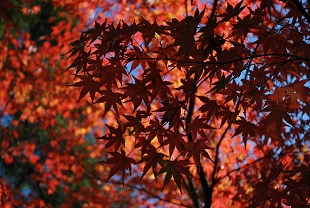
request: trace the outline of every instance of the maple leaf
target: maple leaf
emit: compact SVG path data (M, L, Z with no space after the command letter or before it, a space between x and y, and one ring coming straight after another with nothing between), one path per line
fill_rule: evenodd
M240 111L240 109L235 109L236 111L234 112L230 111L228 107L227 105L226 107L222 109L224 110L218 113L219 116L223 116L222 119L220 126L220 128L227 122L230 127L232 123L235 123L237 117Z
M182 174L186 175L186 176L190 177L192 176L187 167L191 163L187 160L172 160L174 161L168 160L163 160L159 163L162 167L160 171L159 170L158 175L165 173L166 173L165 179L164 180L164 184L162 190L164 189L171 179L173 177L175 182L181 193L182 193Z
M281 201L279 196L276 190L273 189L269 184L273 181L277 179L282 171L285 165L281 163L272 168L268 175L267 175L262 171L260 171L261 179L262 180L254 185L256 194L250 199L251 203L249 207L251 208L260 207L261 204L268 200L271 200L273 204L274 203Z
M149 125L145 128L147 133L149 131L148 140L151 141L156 138L157 138L161 146L164 146L164 139L165 131L162 127L162 125L158 118L156 117L148 122L151 124Z
M226 88L222 90L221 90L220 94L226 95L225 102L226 103L228 103L232 99L235 104L237 100L240 95L241 94L237 92L240 91L239 86L240 85L238 85L234 82L232 83L230 83L226 84Z
M213 115L216 116L218 116L219 112L221 112L221 106L218 105L216 101L217 100L211 100L208 98L204 96L196 96L204 103L200 108L199 106L199 110L203 113L203 112L207 112L207 113L206 117L205 115L206 121L209 121Z
M238 17L237 18L238 21L234 26L232 34L234 36L237 38L239 38L243 36L245 37L250 31L251 33L251 29L255 29L260 22L260 19L256 18L255 18L250 14L242 18ZM264 15L263 11L262 14L263 15Z
M206 151L206 149L212 149L207 143L205 139L198 139L197 141L193 142L189 142L185 144L185 148L183 152L182 153L186 155L187 158L189 158L193 157L194 160L196 165L199 166L201 165L200 161L201 157L202 156L212 161L211 157L210 156Z
M184 59L186 59L189 57L192 50L196 48L192 47L194 46L195 42L194 36L196 31L197 26L198 26L193 19L193 17L186 17L185 19L180 21L175 18L173 18L171 22L166 22L169 26L170 32L173 37L174 37L174 41L173 45L175 46L179 46L177 53L174 55L179 56L185 55ZM199 16L195 17L199 19Z
M146 163L143 170L143 175L142 173L141 179L143 178L150 168L152 168L153 173L155 177L155 180L157 180L157 171L156 169L159 163L161 163L161 162L166 155L162 153L157 152L156 148L153 146L149 146L149 149L147 150L143 150L143 153L148 155L143 156L139 162L138 163L146 162L144 163Z
M127 72L124 65L121 64L119 60L115 59L108 59L110 63L110 67L109 74L108 73L109 77L109 78L113 78L112 77L117 80L118 80L121 85L122 85L123 79L123 75L128 76Z
M129 170L129 174L131 175L131 165L136 163L136 161L130 157L127 157L124 150L122 149L121 148L121 153L117 152L107 152L113 156L114 157L109 158L105 161L98 162L100 163L104 163L113 165L108 176L106 180L107 181L118 172L121 171L122 173L122 182L124 186L124 182L126 170Z
M176 133L171 130L167 130L169 131L164 135L167 137L163 142L163 145L169 145L169 153L171 156L175 148L181 152L185 143L184 139L184 135L180 133Z
M118 114L118 106L124 107L123 106L122 99L123 95L120 93L118 93L112 92L111 88L106 90L101 90L100 92L102 96L98 100L97 99L95 103L105 103L104 115L105 114L111 109L112 105L114 109L117 114Z
M251 208L258 207L259 207L260 203L268 199L268 196L266 194L268 190L269 189L268 184L270 181L266 179L268 178L266 176L261 170L261 173L262 181L257 183L255 186L255 190L257 191L256 195L254 195L251 199L251 203L249 207Z
M196 139L197 133L202 137L205 139L209 138L205 135L204 129L214 129L214 128L207 124L207 118L200 118L200 116L197 116L188 126L187 133L189 133L191 132L193 139Z
M87 41L87 37L85 33L81 33L80 38L79 40L76 40L70 43L70 44L72 47L66 54L72 53L66 58L68 59L78 53L81 55L83 54L87 56L89 55L84 52L84 48L85 44ZM78 65L82 65L83 67L83 63L80 61L84 59L79 58L79 59L74 60L72 64L68 67L67 66L67 70L71 68L75 68L73 67L78 66L80 67L77 67L76 76L82 68L82 67Z
M288 114L284 108L280 105L276 103L272 102L271 101L271 105L262 110L268 112L270 112L265 119L261 120L260 123L259 130L259 134L264 134L268 136L275 136L279 138L281 138L281 127L284 119L288 124L294 126L293 122Z
M131 127L134 129L130 130L130 134L135 133L137 135L141 134L140 133L145 131L144 125L141 122L142 118L146 118L151 114L145 111L141 111L139 110L136 115L136 117L128 115L124 115L124 117L129 121L124 125L127 127Z
M161 125L168 124L169 124L169 129L174 127L174 131L177 132L177 128L178 130L180 127L184 128L183 121L181 121L185 118L181 115L181 108L186 109L185 102L181 100L180 101L178 97L170 97L166 95L164 101L163 99L162 103L164 106L156 110L155 112L164 112L163 117L162 115Z
M95 139L99 139L108 140L108 143L105 145L106 147L107 148L111 147L113 144L116 151L121 145L125 146L125 141L123 136L124 132L125 134L126 128L124 128L119 124L117 128L113 127L114 126L110 126L106 124L105 124L108 128L110 132L107 136L103 136Z
M170 89L168 86L174 83L168 81L164 81L160 73L161 71L161 70L154 67L146 69L143 73L144 79L146 83L148 83L146 87L148 90L152 92L151 100L155 99L155 98L159 93L159 97L164 98L167 94L172 96L172 94Z
M105 20L101 25L97 22L95 20L95 24L94 28L90 28L86 33L88 36L88 38L91 38L91 42L94 42L97 38L99 36L106 30L107 20Z
M70 51L72 51L70 56L66 59L68 59L76 53L79 52L79 55L72 63L67 69L73 68L77 68L76 69L75 77L76 76L78 75L80 71L86 71L88 64L91 64L92 60L88 58L91 53L91 49L87 52L84 51L84 43L80 41L76 41L72 43L71 44L75 47ZM82 36L81 38L83 38Z
M300 166L296 167L295 167L291 170L285 171L290 174L288 174L285 181L283 183L286 187L284 191L283 192L287 194L287 198L286 196L285 199L284 203L289 206L298 205L296 206L307 207L308 204L309 206L309 196L308 192L310 189L310 167L309 165L301 164Z
M226 22L230 19L234 17L239 15L239 13L247 6L241 6L243 2L243 0L241 1L234 7L227 2L226 1L227 5L226 12L218 15L218 17L223 17L223 19L222 19L217 23L221 23Z
M78 75L76 76L83 80L81 81L80 81L69 86L82 87L79 98L77 102L78 102L88 93L89 93L92 101L93 102L95 97L95 93L100 91L101 84L98 82L93 80L90 74L86 74L88 75Z
M237 124L239 125L235 131L234 135L232 136L234 137L239 134L242 133L243 139L243 141L246 147L246 144L248 136L249 136L253 137L257 135L258 131L258 129L257 125L254 124L249 122L243 117L238 117L241 118L237 120L236 123Z
M131 102L134 104L134 108L133 111L135 111L141 103L143 101L146 106L148 106L150 98L152 95L152 94L146 87L146 83L144 80L140 80L133 76L135 82L134 84L130 83L125 87L122 89L125 89L124 95L125 97L129 97L131 98L127 101L125 102Z
M230 82L232 78L232 74L228 75L230 76L225 77L225 76L223 73L221 77L217 82L210 84L212 85L216 85L213 88L208 91L209 92L213 92L214 90L214 93L218 92L226 87L226 84Z
M144 137L136 137L136 141L137 140L139 141L133 146L136 148L137 148L141 147L142 156L144 154L142 153L150 147L152 147L152 146L150 142L150 140L149 140Z
M193 79L189 78L190 79L181 79L181 81L182 85L179 87L175 89L180 90L182 89L185 94L185 98L187 99L192 95L195 90L196 92L196 86L193 86L194 82L193 83Z
M139 31L142 32L142 35L145 40L145 44L148 45L152 40L155 36L155 34L161 35L162 34L169 34L165 31L166 27L164 26L160 26L156 23L156 19L152 24L142 17L142 21L138 24L139 28Z
M287 86L279 88L276 89L273 94L268 96L271 100L279 103L280 104L285 104L287 108L289 108L295 110L299 109L300 105L298 104L297 100L299 100L304 103L307 103L309 98L310 92L309 88L305 86L304 85L309 81L305 80L300 80L302 81L297 81Z

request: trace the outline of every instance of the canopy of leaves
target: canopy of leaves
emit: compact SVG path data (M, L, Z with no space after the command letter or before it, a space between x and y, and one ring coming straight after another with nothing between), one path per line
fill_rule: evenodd
M309 189L309 165L310 75L310 28L309 1L287 1L215 0L204 5L199 1L184 1L181 7L179 2L170 0L158 1L105 1L101 3L85 1L33 1L19 9L9 5L0 13L8 22L2 23L0 29L4 41L0 43L0 66L2 79L0 96L1 118L1 167L15 174L1 173L0 204L54 206L72 206L101 207L104 200L106 206L122 206L129 207L138 204L142 206L211 207L279 207L284 206L301 207L310 206ZM21 12L37 21L38 35L21 16ZM18 25L11 28L12 21Z

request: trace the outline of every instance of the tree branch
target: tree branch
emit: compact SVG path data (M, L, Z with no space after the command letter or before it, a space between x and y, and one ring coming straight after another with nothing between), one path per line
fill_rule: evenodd
M185 2L184 1L185 5L185 14L187 18L188 15L188 2L187 4L188 0L184 0Z
M184 181L184 182L186 185L188 193L192 200L195 208L199 208L200 207L199 204L199 200L198 196L196 192L196 190L192 181L190 177L188 176L187 175L188 184L186 184L184 179L182 178Z
M228 125L224 131L216 147L216 153L215 155L214 166L211 178L211 196L213 191L213 190L216 183L215 184L216 179L215 178L217 167L219 163L219 152L221 144L224 139L227 132L230 127L230 125ZM212 201L209 201L210 205L211 205Z
M167 57L165 58L146 57L141 58L137 57L133 59L134 58L125 58L119 59L115 58L115 60L129 61L136 60L145 60L164 61L169 61L176 62L182 64L182 63L199 64L203 64L204 66L213 65L223 65L246 60L256 58L272 56L275 57L281 57L294 58L296 58L289 61L306 61L310 62L310 58L301 57L296 55L290 54L271 53L269 54L258 54L246 57L238 58L232 60L224 61L204 61L184 60L179 60Z
M186 131L189 127L189 125L192 119L194 107L195 107L195 96L197 86L196 86L198 78L197 72L196 74L195 72L193 83L193 90L191 93L189 100L188 113L185 121L186 123ZM194 186L192 181L190 177L187 177L189 184L188 190L189 194L190 195L194 205L194 207L199 208L199 200ZM187 134L188 140L188 142L193 142L192 134L190 132Z
M297 0L291 0L295 6L296 6L298 11L301 12L301 13L307 20L309 24L310 22L310 16L306 10L304 8L302 4L303 3L301 3Z

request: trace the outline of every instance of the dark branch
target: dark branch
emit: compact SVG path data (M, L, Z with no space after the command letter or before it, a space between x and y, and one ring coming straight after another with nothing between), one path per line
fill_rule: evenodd
M302 4L303 3L301 3L297 0L292 0L292 1L297 8L298 11L301 12L301 13L307 20L309 24L310 22L310 16L306 10L304 8Z
M185 183L185 179L184 182L186 185L186 186L188 193L192 200L195 208L199 208L200 207L199 204L199 200L198 196L196 192L196 188L195 188L191 178L188 176L187 175L188 184Z

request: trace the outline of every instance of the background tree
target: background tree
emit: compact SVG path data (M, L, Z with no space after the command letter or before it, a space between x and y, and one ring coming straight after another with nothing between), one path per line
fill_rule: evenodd
M1 1L5 12L1 19L0 30L1 41L0 45L1 93L0 91L1 147L0 174L1 178L0 197L0 206L15 207L25 206L30 207L53 207L62 205L71 207L96 206L105 200L108 207L109 202L115 206L130 201L123 187L116 185L107 185L90 176L89 171L101 156L101 148L95 145L92 133L95 121L98 126L98 114L91 109L88 102L76 103L76 95L67 88L68 83L72 82L71 73L63 74L67 65L64 55L69 49L70 41L75 38L81 28L85 28L87 23L92 17L84 14L91 11L92 6L82 1L77 2L71 1L67 3L54 1L30 1L19 3L12 1ZM110 196L114 200L107 200ZM83 7L88 9L83 12Z
M5 0L1 2L0 46L1 89L0 94L1 118L1 173L0 200L1 206L39 206L98 207L107 206L112 207L142 205L188 207L211 206L215 207L270 206L290 205L299 207L308 204L309 174L309 72L309 3L294 1L248 1L180 2L170 0L160 1L107 1L101 2L52 0L17 2ZM82 87L81 94L67 86L77 80L74 86ZM76 70L72 77L72 71L64 72L68 65ZM89 93L91 100L81 99ZM85 27L89 29L80 36Z

